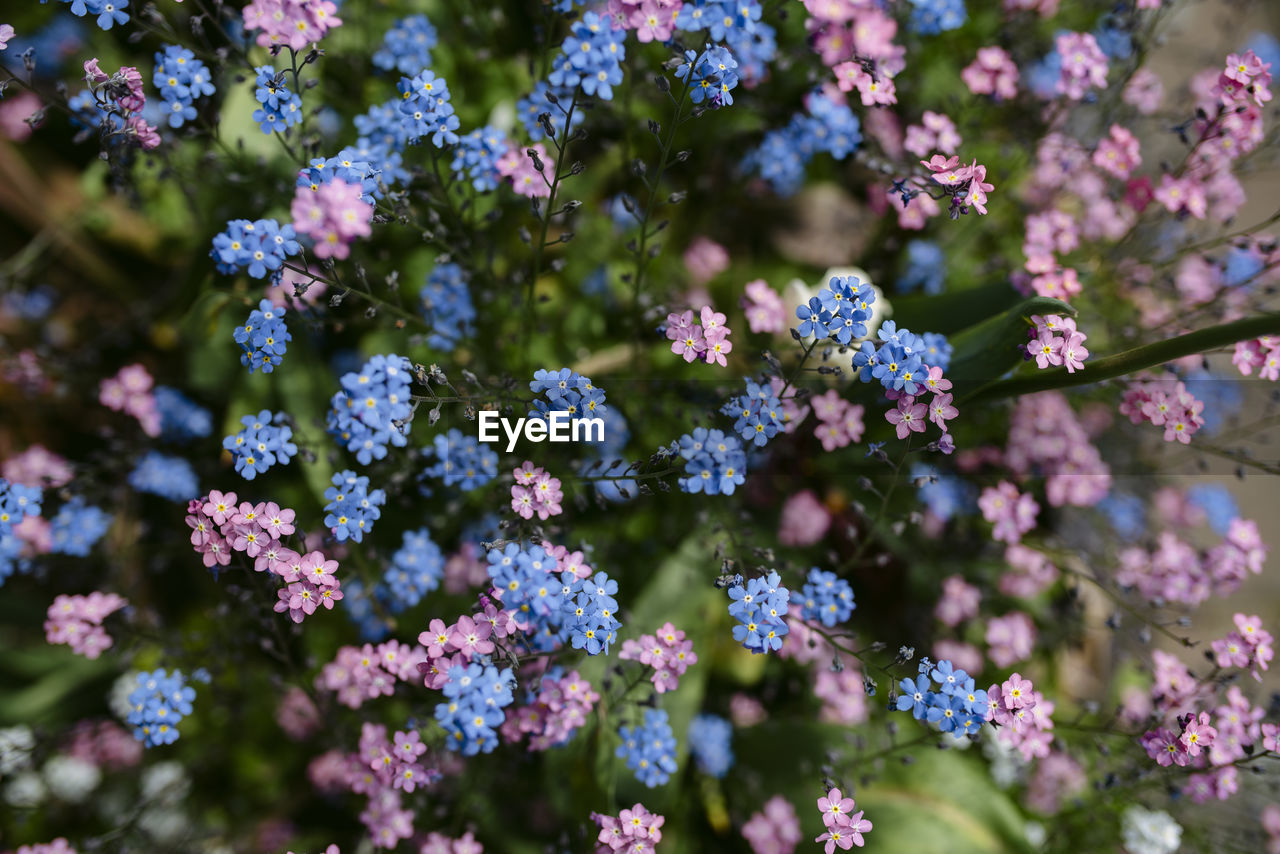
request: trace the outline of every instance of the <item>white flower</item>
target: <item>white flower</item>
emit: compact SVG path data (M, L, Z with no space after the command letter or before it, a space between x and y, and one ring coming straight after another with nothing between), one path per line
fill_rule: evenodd
M981 741L983 752L990 764L989 771L994 782L1000 789L1006 789L1015 784L1020 780L1028 763L1016 748L1002 740L998 737L984 737Z
M45 798L47 793L46 788L39 775L30 771L25 771L12 778L4 790L4 799L10 805L16 808L36 808Z
M1122 837L1124 845L1129 854L1172 854L1180 847L1182 828L1169 813L1161 811L1151 811L1136 805L1129 808L1122 817Z
M141 829L158 842L168 844L176 843L186 835L189 829L189 819L183 810L166 807L147 808L139 817L138 824Z
M95 764L68 755L59 755L48 760L44 765L43 772L44 779L52 793L58 798L69 803L80 803L97 787L101 780L101 772Z
M129 715L133 711L133 707L129 700L129 696L138 686L135 673L124 673L113 684L107 698L108 705L112 712L122 721L126 721Z
M154 800L165 803L176 803L184 799L190 788L190 781L182 764L175 761L164 761L148 767L143 773L141 784L142 800Z
M30 754L35 744L34 736L30 728L24 725L20 725L0 730L0 777L5 777L20 769L27 767L30 762Z

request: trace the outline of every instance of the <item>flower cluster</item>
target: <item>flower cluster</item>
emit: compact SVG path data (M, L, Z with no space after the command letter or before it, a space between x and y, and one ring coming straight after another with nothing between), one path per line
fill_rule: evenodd
M324 523L339 541L350 539L354 542L361 542L364 534L372 530L373 524L381 515L380 509L386 500L386 492L380 489L369 491L370 479L365 476L360 476L348 469L333 475L331 485L325 491L324 496L327 500Z
M1078 330L1073 318L1054 315L1031 315L1032 326L1028 331L1029 342L1024 346L1027 360L1034 359L1039 369L1065 365L1069 374L1082 369L1084 360L1088 358L1089 352L1083 345L1088 336Z
M410 401L411 365L406 358L392 354L373 356L358 372L349 372L341 378L341 389L332 397L326 421L327 431L351 452L355 453L361 465L368 465L373 459L384 459L389 445L405 447L411 424L412 405Z
M298 94L291 91L287 88L285 80L286 71L277 72L271 65L255 67L255 98L259 106L252 114L252 120L258 124L262 133L269 135L275 132L282 132L302 121L301 100Z
M112 76L100 70L97 57L84 62L85 79L90 88L69 100L68 106L77 125L97 128L102 131L104 144L117 140L149 150L159 147L161 139L157 131L142 115L146 104L142 74L133 66L123 66ZM108 2L103 5L117 10L119 15L118 7Z
M785 330L787 321L785 305L780 295L762 278L747 283L744 288L744 294L740 302L745 313L750 331L756 333L779 333Z
M430 52L438 42L438 33L425 15L415 14L399 19L384 34L381 47L372 55L372 62L376 67L389 71L396 70L407 76L432 65Z
M1017 95L1018 69L1008 52L998 46L986 46L978 49L975 61L961 70L961 78L972 93L983 95L993 95L997 100L1010 99ZM954 153L939 146L939 150L949 154Z
M987 712L984 719L997 725L997 735L1000 741L1018 749L1025 760L1047 757L1053 737L1050 731L1053 727L1052 714L1055 704L1036 691L1031 681L1023 678L1016 672L1000 685L993 684L986 691Z
M627 766L641 783L652 788L666 783L677 770L676 754L676 741L666 711L654 708L644 708L643 724L633 727L624 725L617 731L623 743L616 749L616 756L625 759Z
M798 817L792 804L782 796L776 795L764 804L762 811L754 813L741 829L742 835L749 843L754 854L792 854L799 843L802 835Z
M424 477L439 478L447 487L457 485L463 490L474 490L497 477L498 454L486 445L481 443L473 436L464 433L456 428L451 428L447 433L435 435L432 448L426 453L435 456L436 462L426 468L423 473Z
M1136 545L1120 551L1116 579L1120 584L1136 587L1141 595L1150 600L1166 600L1196 606L1213 594L1224 596L1236 591L1249 573L1261 573L1268 548L1262 541L1255 522L1233 517L1222 541L1203 554L1168 529L1160 533L1151 552Z
M737 486L745 482L746 464L746 455L741 442L736 436L727 436L720 430L697 427L692 433L682 436L676 443L676 450L685 462L685 477L680 478L679 485L682 491L690 493L718 494L731 495Z
M832 572L813 567L809 570L806 581L801 590L802 619L820 622L829 628L848 620L856 606L852 589L849 583Z
M129 414L137 419L148 436L158 436L161 431L161 419L152 389L154 381L147 369L140 363L123 367L115 376L102 381L99 388L99 402L112 410Z
M1236 613L1233 618L1236 629L1224 638L1212 641L1211 647L1218 665L1224 667L1251 668L1255 679L1261 681L1261 671L1267 670L1269 662L1274 658L1273 637L1269 632L1261 628L1261 619L1257 616L1247 616L1242 613Z
M619 657L624 660L635 660L654 669L650 678L658 694L676 690L680 678L690 666L697 663L698 657L693 650L693 641L686 639L685 631L677 629L668 621L654 635L642 634L639 639L628 639L623 642Z
M413 77L402 77L397 85L401 100L398 107L402 131L409 143L416 144L429 135L433 145L439 149L447 145L456 145L459 141L457 130L460 123L452 105L450 92L445 79L436 76L430 69L423 69Z
M276 464L286 465L298 452L297 446L291 441L293 437L292 428L284 422L289 418L285 413L273 413L268 410L263 410L255 415L241 416L242 430L223 439L223 448L232 454L236 471L247 480L251 480Z
M899 685L900 693L896 700L896 710L910 711L915 719L935 724L943 732L951 732L955 738L977 734L986 717L988 709L987 692L975 687L974 679L963 670L955 668L950 660L940 660L935 667L927 658L922 660L915 679L903 679ZM939 691L934 691L932 681L939 682Z
M688 732L688 740L690 751L699 770L717 779L723 778L734 764L734 755L731 748L733 725L726 719L710 714L698 714L691 720Z
M1102 52L1094 35L1090 33L1067 32L1056 36L1056 50L1061 62L1060 72L1055 91L1077 101L1083 99L1091 88L1105 89L1107 84L1108 64L1107 56Z
M687 82L691 102L698 105L704 102L713 107L733 105L731 92L738 84L737 62L728 48L718 45L708 47L703 51L685 50L685 62L676 69L676 77Z
M419 294L420 308L433 329L428 339L429 346L447 352L453 351L460 341L473 335L476 316L468 285L468 274L462 267L454 263L443 263L436 266L428 276Z
M814 431L825 451L832 451L858 441L862 438L865 428L862 418L866 409L860 404L852 404L842 398L836 390L832 389L811 399L811 405L817 421Z
M359 150L351 146L341 150L337 156L326 158L312 158L305 169L299 170L295 183L295 188L305 188L317 193L321 186L340 180L349 185L360 187L360 199L371 206L383 195L379 187L379 173L370 162L363 159Z
M570 36L561 44L561 53L552 62L552 69L547 81L555 87L580 88L585 94L607 100L612 100L612 87L622 82L623 73L620 63L625 57L624 32L613 29L610 21L594 12L588 12L572 25Z
M259 30L255 40L259 46L267 48L287 47L293 51L299 51L321 40L327 32L343 23L336 15L337 6L329 0L254 0L243 9L244 28L249 31Z
M1035 528L1036 517L1040 509L1039 505L1029 493L1020 493L1015 485L1008 481L1002 481L995 487L989 487L984 490L978 502L984 518L995 526L991 535L994 540L1011 544L1020 543L1022 535Z
M12 573L17 560L22 550L22 539L15 529L23 525L24 519L39 517L41 513L42 492L39 488L11 482L0 477L0 585Z
M734 638L752 653L763 653L781 648L789 627L784 618L788 611L790 592L782 585L781 578L776 571L770 571L767 576L752 578L744 585L740 577L728 591L730 599L729 614L740 622L733 629Z
M530 696L526 704L518 707L503 725L501 732L505 740L510 743L518 742L529 735L529 751L542 751L567 743L585 723L600 698L589 682L581 678L577 671L561 675L557 672L544 674L538 685L536 696Z
M189 49L176 45L166 45L163 51L155 54L156 67L153 73L153 85L159 89L169 126L175 129L196 118L195 99L213 95L216 91L207 68Z
M1150 757L1162 766L1176 765L1185 766L1191 763L1193 759L1212 747L1218 732L1211 724L1212 716L1205 712L1187 714L1178 718L1179 732L1174 732L1164 727L1146 732L1141 738L1142 745Z
M50 538L52 552L81 557L88 556L93 545L106 533L112 522L112 516L96 506L87 505L82 496L74 496L62 506L51 521Z
M287 224L282 226L274 219L251 221L242 219L228 221L226 229L214 237L210 257L215 260L218 271L225 274L231 274L243 269L252 277L261 279L269 276L273 282L279 279L285 259L299 253L300 249L293 227Z
M862 106L869 107L897 104L897 99L894 75L885 68L869 67L861 61L847 61L833 67L838 87L843 92L858 91Z
M729 400L721 409L722 414L736 418L733 430L744 440L758 447L762 446L784 429L783 405L771 384L756 381L745 377L746 392ZM682 437L681 444L682 453L685 446L685 441ZM731 489L724 494L731 494ZM698 436L695 430L694 439Z
M1254 369L1258 369L1258 375L1260 379L1275 381L1280 378L1280 338L1272 336L1259 338L1235 343L1232 361L1241 374L1247 376L1251 375Z
M669 314L666 321L666 337L672 341L671 348L672 352L683 357L686 362L697 360L726 366L725 355L733 350L733 344L727 340L732 331L725 325L725 315L714 311L710 306L704 306L700 313L701 323L695 323L692 310Z
M502 175L498 168L498 162L509 149L509 144L500 130L492 126L485 126L462 136L454 153L454 157L450 167L457 180L469 180L473 188L480 192L489 192L497 189Z
M74 652L90 659L97 659L102 652L113 644L113 640L101 626L105 618L126 606L128 601L116 594L95 591L87 596L75 595L59 595L49 607L44 627L48 642L52 644L68 644Z
M392 614L398 613L415 606L430 592L438 588L445 572L445 558L438 545L432 539L427 528L416 529L403 532L401 547L392 554L390 563L374 594Z
M168 441L183 441L209 436L212 431L212 417L210 412L176 389L166 386L157 386L154 391L155 404L161 418L161 436Z
M1242 54L1231 54L1227 56L1224 69L1219 76L1214 92L1225 104L1238 105L1248 105L1251 101L1259 107L1263 106L1273 98L1269 88L1272 78L1270 71L1272 63L1263 61L1253 50L1247 50Z
M1191 437L1206 423L1203 414L1205 404L1199 400L1187 389L1184 383L1171 376L1129 382L1118 410L1135 424L1148 422L1156 426L1164 426L1163 440L1167 442L1190 443Z
M270 300L262 299L258 308L252 311L243 326L236 327L233 334L234 340L242 347L241 362L252 373L259 369L268 374L281 364L289 342L292 338L284 321L285 308L274 306ZM261 249L256 254L261 255Z
M336 693L339 702L352 709L359 708L365 701L392 695L397 681L412 681L418 676L420 667L427 659L427 652L422 646L410 647L393 640L376 645L365 644L361 647L345 646L339 649L333 661L325 664L315 681L316 687Z
M566 367L557 371L537 370L529 386L531 392L538 394L545 393L546 400L534 399L532 408L528 413L529 418L545 419L550 411L567 412L572 420L579 418L594 418L604 415L606 395L603 389L595 387L590 379Z
M848 850L853 846L862 847L866 844L862 834L869 832L873 826L871 822L863 818L863 811L852 812L856 806L854 799L844 797L840 789L833 788L826 795L817 800L817 805L822 814L825 830L814 842L824 842L824 854L832 854L837 848Z
M867 334L867 323L872 317L871 305L875 302L875 292L868 283L863 283L855 276L838 276L832 278L827 286L806 304L796 308L796 317L802 321L797 332L804 338L814 337L820 341L829 338L842 345L850 345L855 338L861 338Z
M662 837L661 827L665 821L665 817L650 812L639 802L630 809L623 809L617 817L591 812L590 819L600 827L595 854L610 854L614 852L641 852L653 854Z
M562 513L560 502L563 498L560 480L549 475L545 470L526 460L521 467L512 471L515 481L511 490L511 507L521 518L530 519L536 514L541 521Z
M913 29L920 35L935 35L941 32L956 29L965 23L967 16L964 0L911 0L912 6L910 21Z
M351 183L335 177L311 190L311 186L298 187L291 208L294 232L312 238L315 255L320 258L346 259L350 253L350 244L356 237L368 237L372 232L373 205L366 200L362 182Z
M344 598L340 582L334 574L338 568L338 561L327 558L322 552L314 551L299 557L296 552L283 551L270 569L281 577L286 586L278 591L278 600L273 607L276 613L287 613L294 623L300 623L320 606L332 611L335 602Z
M482 752L492 752L500 741L497 729L505 719L504 708L513 702L514 677L510 668L501 670L488 663L454 664L447 672L447 682L441 687L446 700L436 706L435 717L447 734L446 743L450 749L469 756Z
M200 493L195 471L185 457L162 454L153 450L147 452L139 461L127 479L130 486L138 492L155 494L174 502L183 502Z
M776 193L789 195L795 192L803 181L807 164L817 153L829 153L837 160L843 160L858 148L862 141L861 122L844 100L816 91L807 98L808 111L794 114L786 127L767 132L760 146L748 154L743 161L743 169L760 174L770 185ZM782 331L786 322L785 312L780 307L775 317L781 317L776 331ZM753 326L753 331L765 331Z
M182 672L177 670L170 674L163 669L158 669L152 672L139 672L136 678L138 687L127 697L130 710L126 722L135 727L134 737L148 747L171 744L179 737L177 726L184 717L192 713L195 690L188 686Z
M930 171L933 181L945 188L951 197L949 215L954 219L965 214L972 208L982 215L986 214L987 193L994 189L994 185L986 182L987 168L974 160L969 166L963 166L958 155L948 158L941 154L935 154L928 160L919 162Z

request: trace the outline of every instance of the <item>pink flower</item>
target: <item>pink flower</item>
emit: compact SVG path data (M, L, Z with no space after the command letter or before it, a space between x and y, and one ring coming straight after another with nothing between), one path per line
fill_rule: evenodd
M828 827L839 824L847 823L848 819L856 805L853 798L844 797L839 789L832 788L827 795L817 800L817 805L822 814L824 824Z
M728 268L730 261L728 251L721 245L703 236L698 236L691 241L683 256L683 261L695 284L706 283ZM723 323L723 315L720 322Z
M11 25L7 24L0 24L0 51L5 50L10 39L13 38L15 31Z
M1179 740L1189 756L1194 757L1199 755L1202 750L1210 747L1217 735L1217 730L1210 725L1210 715L1206 712L1200 712L1198 717L1189 716Z
M319 185L314 191L310 186L298 186L291 209L294 229L300 234L311 237L315 245L314 250L317 257L343 259L348 258L350 242L357 237L370 236L373 206L363 200L362 187L335 178L328 183Z
M952 405L952 395L948 393L936 394L929 406L929 420L938 426L945 434L948 430L945 422L958 416L958 409Z
M449 642L469 657L476 654L489 654L495 649L493 642L488 639L493 631L489 623L482 621L478 623L468 616L461 616L449 632Z
M984 518L995 526L992 535L993 539L1009 543L1020 542L1022 535L1035 526L1035 517L1039 510L1039 506L1029 494L1020 494L1015 486L1007 481L1002 481L994 488L986 488L979 498L979 506L983 513Z
M912 432L925 432L927 420L927 408L925 404L916 402L915 396L906 395L898 399L897 408L887 412L885 417L892 424L896 426L897 438L904 439Z
M952 120L944 114L925 111L920 125L909 125L906 130L906 139L903 145L905 150L920 157L931 151L936 150L948 154L954 154L962 141Z
M1137 138L1128 130L1121 125L1113 124L1110 129L1109 136L1100 141L1092 157L1093 164L1100 169L1120 179L1127 179L1132 171L1142 163Z
M1099 47L1094 36L1088 33L1065 33L1056 37L1056 47L1061 59L1061 71L1055 90L1073 100L1082 100L1090 88L1106 88L1108 65L1106 56Z
M827 531L831 522L831 515L812 490L804 490L790 496L784 503L781 513L778 537L781 544L789 546L808 546L820 541Z
M953 627L977 615L980 596L979 589L969 584L959 575L951 575L942 581L942 595L935 607L934 616L945 625Z
M255 0L243 9L244 28L249 31L260 30L256 39L258 45L265 48L286 47L299 51L321 40L327 32L343 23L336 15L336 5L326 0Z
M755 333L779 333L785 330L788 320L786 308L780 296L762 278L746 283L744 296L741 302L746 315L749 329Z
M1019 673L1014 672L1000 687L999 691L988 692L999 697L1005 707L1011 710L1030 707L1034 703L1033 692L1033 684L1028 680L1022 678Z
M1176 178L1166 172L1162 177L1160 185L1154 192L1154 199L1163 205L1172 213L1186 212L1198 219L1205 219L1207 211L1207 200L1203 185L1195 179L1190 177Z
M510 181L516 193L529 198L545 198L550 196L550 181L534 167L534 159L527 153L530 148L535 151L540 161L545 164L550 159L543 143L536 143L531 146L510 148L496 163L497 172Z
M1030 658L1033 648L1036 634L1034 626L1029 616L1021 612L1015 612L1001 617L993 618L987 622L986 641L989 647L988 658L998 667L1004 668Z
M973 94L994 95L998 100L1016 97L1017 89L1018 70L1011 57L1005 50L997 46L979 48L975 61L961 71L961 78Z
M85 74L85 79L92 87L106 82L111 78L99 68L99 61L96 57L85 61L83 67Z
M1138 69L1132 76L1122 92L1122 100L1143 115L1150 115L1158 110L1164 94L1163 84L1159 76L1148 68L1144 67Z

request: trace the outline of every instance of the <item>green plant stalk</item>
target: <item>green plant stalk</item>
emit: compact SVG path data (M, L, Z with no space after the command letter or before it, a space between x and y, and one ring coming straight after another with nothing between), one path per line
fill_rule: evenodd
M1011 377L990 383L971 392L959 402L964 405L1093 383L1127 375L1192 355L1267 335L1280 335L1280 313L1269 312L1252 317L1195 331L1162 341L1145 345L1086 364L1084 369L1071 373L1064 368L1041 371L1033 375Z

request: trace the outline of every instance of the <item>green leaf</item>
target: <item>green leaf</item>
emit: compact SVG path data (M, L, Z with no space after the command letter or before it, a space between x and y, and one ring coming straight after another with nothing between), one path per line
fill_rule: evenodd
M982 384L999 378L1024 360L1018 346L1027 342L1028 318L1032 315L1056 314L1074 316L1077 310L1061 300L1045 297L1032 297L1000 314L969 327L951 338L953 353L946 375L957 387L974 388Z
M915 753L916 761L909 765L888 761L884 775L857 790L856 801L874 827L869 839L874 839L878 851L946 851L955 854L985 854L991 852L1027 852L1032 849L1025 835L1025 820L1008 795L997 788L980 760L959 750L937 750L926 747Z

